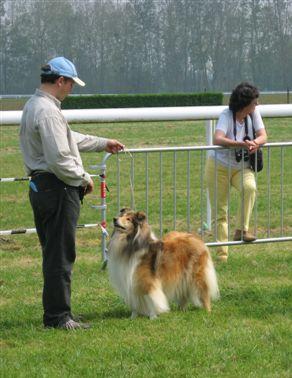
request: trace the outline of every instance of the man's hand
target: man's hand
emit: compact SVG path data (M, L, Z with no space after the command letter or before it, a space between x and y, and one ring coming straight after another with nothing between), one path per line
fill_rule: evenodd
M123 144L116 140L112 139L110 139L107 144L106 148L105 149L106 152L113 153L113 154L118 152L124 149L125 146Z
M93 183L92 179L90 179L90 183L84 188L84 195L86 195L93 192L94 187L94 183Z

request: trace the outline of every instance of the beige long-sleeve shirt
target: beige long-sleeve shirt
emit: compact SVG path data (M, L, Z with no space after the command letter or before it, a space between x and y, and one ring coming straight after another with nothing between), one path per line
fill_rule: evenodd
M90 175L84 170L79 151L103 151L107 144L108 139L78 133L71 130L66 120L61 111L61 102L53 96L44 91L37 89L35 93L25 105L21 121L20 136L20 145L27 174L29 175L34 171L42 171L51 172L68 185L75 186L86 186L90 181Z

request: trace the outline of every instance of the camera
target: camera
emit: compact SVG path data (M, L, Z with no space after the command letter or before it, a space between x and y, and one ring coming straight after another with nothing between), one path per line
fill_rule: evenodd
M240 162L242 159L242 150L235 150L235 158L237 162ZM249 159L249 155L247 150L244 150L243 155L243 159L244 161L248 161Z
M242 154L242 149L238 150L235 150L235 158L237 162L240 162L242 159L242 157L244 161L248 161L249 159L249 155L248 150L244 149L243 152L243 157ZM246 140L250 140L249 136L245 136L243 140L246 141Z

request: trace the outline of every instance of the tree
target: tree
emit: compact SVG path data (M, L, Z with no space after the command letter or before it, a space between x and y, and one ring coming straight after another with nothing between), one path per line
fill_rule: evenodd
M1 41L0 68L2 93L32 93L39 82L40 66L53 56L64 55L76 63L81 77L87 84L85 89L77 87L75 91L93 93L182 92L212 90L230 90L241 80L251 80L262 89L285 89L292 84L291 68L292 64L292 0L98 0L0 0Z

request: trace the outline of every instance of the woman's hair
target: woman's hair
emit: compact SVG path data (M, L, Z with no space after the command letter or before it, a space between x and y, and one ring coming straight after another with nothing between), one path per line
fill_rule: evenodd
M256 87L251 84L247 82L242 82L232 91L229 102L229 109L234 113L238 112L239 111L245 107L251 104L253 100L259 97L259 91Z

